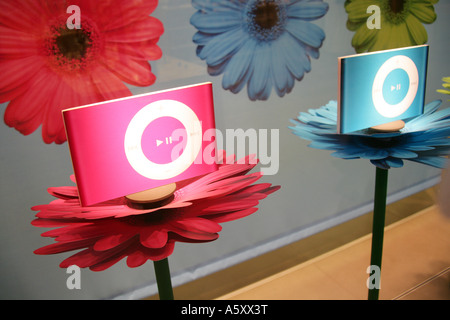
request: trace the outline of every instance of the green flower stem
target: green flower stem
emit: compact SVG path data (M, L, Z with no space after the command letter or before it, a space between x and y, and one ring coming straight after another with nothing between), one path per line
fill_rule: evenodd
M383 246L386 206L387 187L388 179L388 170L376 167L375 191L374 200L372 235L371 260L371 266L377 265L381 272L381 266ZM370 300L378 300L379 294L379 288L375 287L371 289L369 287L368 298Z
M174 300L173 290L172 287L170 271L168 262L168 258L166 258L158 261L154 261L154 267L156 278L159 295L160 300Z

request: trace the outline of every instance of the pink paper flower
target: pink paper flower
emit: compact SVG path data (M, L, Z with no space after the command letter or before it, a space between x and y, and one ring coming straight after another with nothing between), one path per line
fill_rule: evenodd
M158 59L163 55L157 43L164 30L162 23L156 18L149 16L157 6L158 0L104 0L100 1L84 0L61 1L57 0L1 0L0 5L0 69L2 73L0 80L0 103L9 102L4 115L4 120L7 125L15 128L25 135L31 134L42 124L42 136L45 143L62 143L66 140L61 113L63 109L131 95L130 91L123 82L137 86L149 86L155 82L155 76L148 61ZM72 15L77 13L66 9L72 4L79 8L80 26L73 27Z
M236 162L232 156L222 160L218 171L179 184L172 198L165 203L150 209L136 209L128 206L125 198L119 198L89 207L80 207L76 186L50 188L49 193L58 198L50 203L33 207L32 210L39 211L32 225L39 227L58 227L42 234L42 236L55 238L56 243L41 248L35 251L36 254L53 254L77 250L81 251L64 260L59 266L63 268L74 265L96 271L100 271L108 268L127 256L128 267L137 267L149 260L157 261L165 258L172 254L176 241L198 243L216 240L221 229L221 223L242 218L256 212L259 201L280 188L267 183L254 184L263 175L259 172L247 173L256 165L253 157L247 157Z

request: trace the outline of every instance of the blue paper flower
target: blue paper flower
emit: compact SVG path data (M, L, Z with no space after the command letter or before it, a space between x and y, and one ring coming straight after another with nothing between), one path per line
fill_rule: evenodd
M361 131L350 134L337 134L337 101L331 101L326 105L318 109L312 109L307 112L301 112L297 119L290 120L296 125L288 128L293 129L293 133L304 139L312 141L309 147L328 150L336 150L330 155L344 159L369 159L375 166L385 169L403 166L403 160L413 161L439 168L445 168L447 160L445 156L450 154L450 108L438 110L441 104L440 99L425 105L424 114L409 120L405 120L405 127L398 132L386 133L372 133L368 130Z
M321 28L309 22L325 15L328 10L328 4L318 0L309 1L289 0L219 0L215 1L207 0L193 0L193 5L197 12L192 16L190 21L199 31L193 36L193 42L198 45L197 50L198 57L206 61L208 68L208 73L214 77L223 73L222 85L224 89L237 94L247 83L248 96L252 100L267 100L274 86L277 94L281 97L290 92L294 85L294 79L301 80L306 72L311 70L310 56L317 59L325 34Z

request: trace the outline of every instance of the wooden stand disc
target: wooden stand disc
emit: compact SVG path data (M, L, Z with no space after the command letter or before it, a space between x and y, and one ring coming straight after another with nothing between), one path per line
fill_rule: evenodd
M173 195L176 189L176 183L173 183L166 185L139 192L132 194L126 196L126 199L131 202L137 204L146 204L158 202L166 199Z
M384 124L371 127L370 129L375 131L382 132L393 132L400 131L405 126L405 122L402 120L398 120Z

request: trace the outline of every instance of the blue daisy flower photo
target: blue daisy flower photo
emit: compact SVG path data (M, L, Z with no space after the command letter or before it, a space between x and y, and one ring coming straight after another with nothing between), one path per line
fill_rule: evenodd
M193 7L197 10L190 19L191 24L198 30L193 37L193 41L197 46L196 53L199 58L206 61L208 73L212 76L217 76L223 74L222 87L234 93L238 93L247 85L248 96L252 100L268 100L273 88L280 97L290 92L294 86L295 80L300 81L307 72L311 71L311 58L319 59L319 50L325 38L325 33L321 28L310 22L324 16L328 10L328 4L320 0L192 0Z
M384 133L371 132L370 129L356 132L351 134L337 134L337 101L331 101L326 105L317 109L311 109L307 112L301 112L297 118L290 121L295 125L289 127L295 135L310 141L309 147L327 150L333 150L332 156L344 159L369 159L377 168L388 169L392 167L402 167L405 160L416 162L439 168L445 168L447 164L447 157L450 153L450 108L439 109L442 101L436 100L426 105L422 115L405 121L405 126L400 131Z

